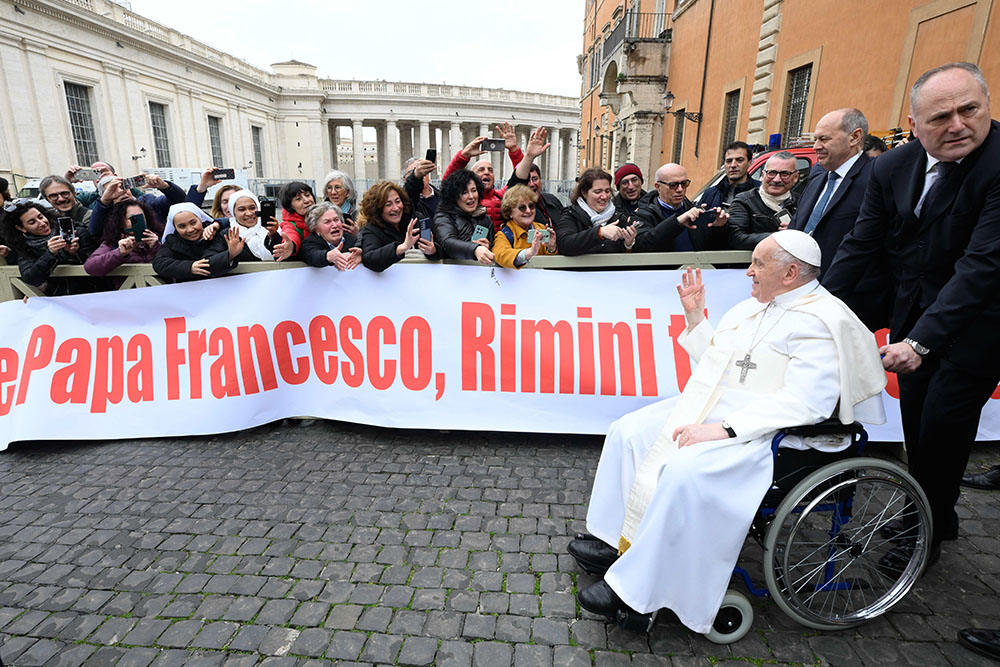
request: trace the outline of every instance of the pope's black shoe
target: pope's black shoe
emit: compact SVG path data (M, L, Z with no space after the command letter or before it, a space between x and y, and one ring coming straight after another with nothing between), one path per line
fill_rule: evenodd
M993 490L1000 489L1000 465L997 465L982 473L973 473L965 474L962 479L961 485L967 487L989 490Z
M567 550L576 560L582 569L591 574L603 575L618 558L617 550L604 542L596 538L586 539L577 538L568 543Z
M898 579L913 558L915 546L915 540L905 540L890 549L879 561L879 570L887 577L891 579ZM940 557L940 542L931 543L927 561L924 567L925 570L938 561Z
M1000 660L1000 630L992 629L967 628L958 632L958 639L959 643L976 653L996 660Z
M629 609L626 605L603 579L578 592L578 601L583 608L590 612L611 617L615 617L618 611Z

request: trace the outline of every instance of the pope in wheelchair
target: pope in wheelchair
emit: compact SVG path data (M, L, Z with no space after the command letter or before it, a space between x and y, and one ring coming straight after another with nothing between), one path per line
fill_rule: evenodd
M820 248L808 234L786 229L758 243L746 274L752 279L752 296L725 313L714 330L705 316L705 289L699 271L688 269L677 287L688 325L678 341L698 364L681 395L644 407L617 420L609 430L597 470L586 521L588 532L569 543L568 549L584 570L604 578L578 592L582 608L623 621L670 608L684 625L717 641L734 641L732 617L719 611L733 605L743 611L736 626L753 616L746 599L734 601L727 589L750 526L776 519L787 543L770 544L774 572L767 574L775 600L801 622L820 628L857 624L906 593L916 576L905 557L900 568L908 576L882 575L888 556L913 554L912 545L885 526L893 519L907 518L902 531L926 543L928 525L917 526L910 517L923 516L919 487L896 465L885 466L870 458L867 466L842 465L814 489L797 490L790 506L762 520L758 509L774 483L773 436L784 428L821 423L833 415L840 424L885 422L880 393L887 382L875 338L847 306L819 285ZM816 437L782 434L781 449L828 452L833 458L854 443L849 427ZM835 529L814 526L813 511L833 508ZM878 516L858 532L848 523L855 512ZM882 567L864 559L877 542ZM890 503L887 509L869 509L874 499ZM864 576L843 577L864 566ZM860 592L864 606L849 599Z

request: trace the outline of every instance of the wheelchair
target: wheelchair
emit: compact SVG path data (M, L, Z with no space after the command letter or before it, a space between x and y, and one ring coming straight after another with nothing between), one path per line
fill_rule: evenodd
M748 535L763 547L763 572L766 588L759 588L745 569L737 565L733 571L753 596L772 597L780 608L797 623L819 630L837 630L855 627L888 611L908 594L929 558L932 527L929 504L921 488L901 466L889 460L862 456L869 437L860 423L844 425L834 418L815 425L785 429L772 438L775 476L752 524ZM751 630L754 612L748 597L734 589L728 589L711 631L703 636L719 645L738 641ZM778 448L787 434L808 437L850 436L852 444L838 453ZM616 620L622 628L646 633L652 628L657 612L643 614L630 610L618 612ZM880 558L904 539L914 546L905 567L890 569L879 565Z

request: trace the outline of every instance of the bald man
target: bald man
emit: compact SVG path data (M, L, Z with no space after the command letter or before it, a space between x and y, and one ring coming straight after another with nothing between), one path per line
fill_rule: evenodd
M697 251L726 249L728 240L727 215L711 208L712 215L706 215L702 209L694 207L686 195L691 182L684 167L675 163L668 163L656 170L654 186L658 196L644 198L637 212L642 224L639 229L639 235L651 233L655 229L658 237L666 239L655 244L658 251ZM665 231L660 225L666 225Z

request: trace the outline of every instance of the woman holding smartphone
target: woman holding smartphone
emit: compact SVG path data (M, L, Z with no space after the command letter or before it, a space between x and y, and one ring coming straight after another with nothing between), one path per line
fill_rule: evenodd
M238 257L239 261L275 261L274 248L282 241L277 229L277 222L272 218L264 223L260 216L260 201L251 191L241 189L233 193L229 199L229 206L232 212L229 222L229 229L235 229L244 243L244 247Z
M555 229L535 221L535 216L538 197L528 186L519 184L507 189L501 201L501 215L507 222L496 235L492 250L498 266L509 268L523 268L534 256L558 254Z
M52 270L60 265L82 265L96 246L86 226L67 217L58 218L39 201L28 199L16 199L3 205L3 216L0 222L0 238L17 254L21 277L26 283L40 287L48 296L85 293L103 290L105 285L86 278L50 278Z
M157 274L178 282L222 276L238 264L237 258L245 245L237 230L231 228L224 234L220 234L209 240L203 239L203 225L213 220L199 208L188 201L171 206L168 213L168 224L174 231L166 233L159 251L153 260L152 265Z
M484 265L492 265L495 257L490 249L493 245L494 231L492 220L488 216L485 208L481 205L484 188L482 181L471 170L461 169L448 176L442 183L441 199L433 221L434 235L441 247L445 257L475 260Z
M162 230L152 209L144 202L137 200L116 203L111 209L104 227L102 242L84 263L84 267L88 274L103 277L117 267L127 263L147 264L152 262L160 247L159 236ZM125 278L118 278L115 281L119 287Z
M411 217L412 209L408 196L399 185L390 181L380 181L366 191L361 202L361 224L360 243L362 251L362 263L371 270L381 272L402 259L410 248L418 248L429 261L439 259L438 248L432 235L426 238L421 236L421 229L416 218Z
M356 211L357 193L353 181L345 172L338 170L333 170L325 176L322 192L324 200L338 206L342 212L344 232L357 237L359 231L359 227L356 220Z
M593 253L631 252L636 241L636 226L617 212L612 201L611 174L599 168L590 168L583 172L571 197L572 204L565 208L556 227L559 235L559 247L562 254L571 256Z

